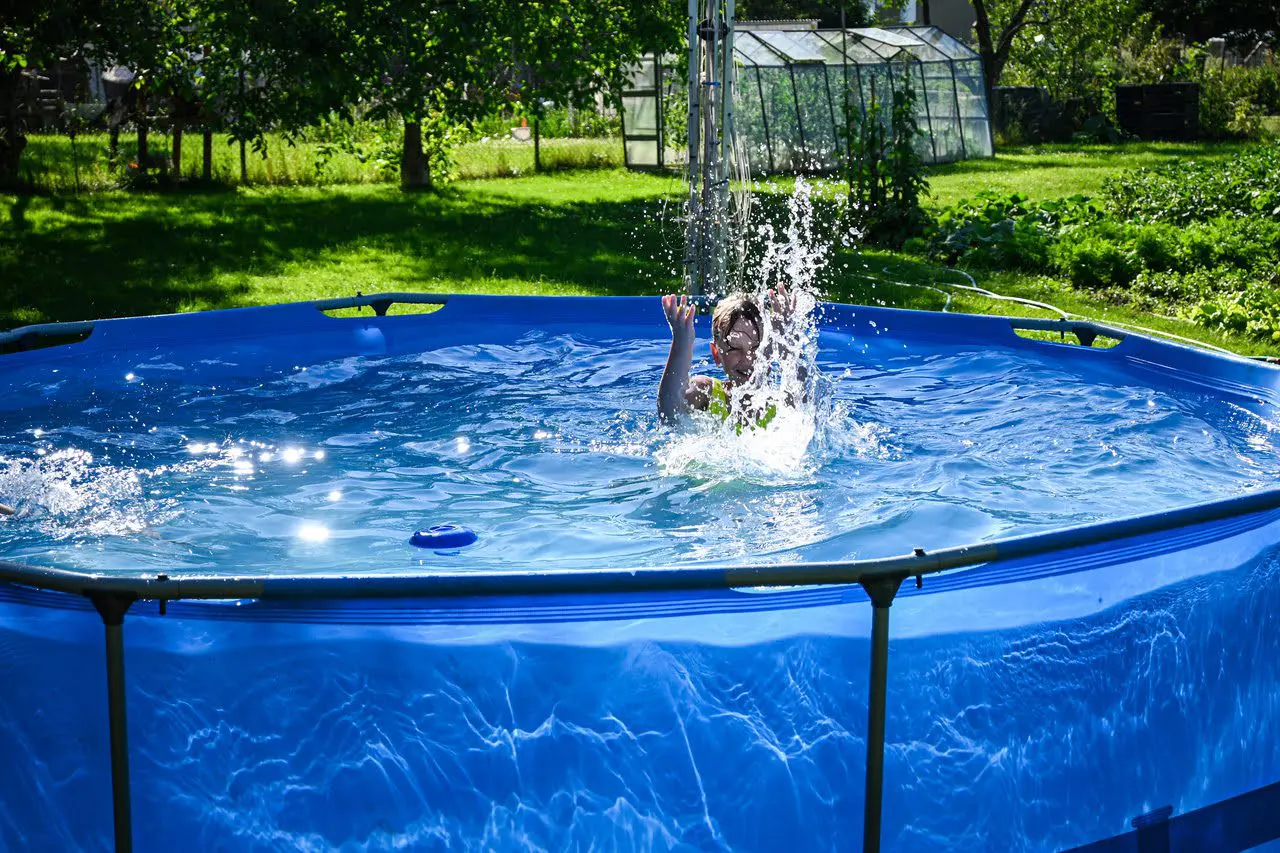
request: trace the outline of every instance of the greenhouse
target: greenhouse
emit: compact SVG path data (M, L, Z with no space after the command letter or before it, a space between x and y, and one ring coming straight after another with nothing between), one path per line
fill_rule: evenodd
M844 126L858 124L870 109L887 122L894 84L915 90L915 109L921 133L918 150L925 163L942 163L993 155L993 146L981 61L977 52L935 27L899 27L820 30L810 22L738 22L733 41L738 73L734 96L734 122L739 145L752 174L785 173L825 173L837 169L845 143ZM630 88L623 93L623 134L628 168L678 168L686 162L684 76L681 59L647 57L630 71Z

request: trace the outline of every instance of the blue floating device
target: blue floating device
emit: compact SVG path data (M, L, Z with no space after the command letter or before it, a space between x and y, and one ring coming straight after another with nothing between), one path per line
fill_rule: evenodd
M440 524L414 533L409 541L412 545L423 548L438 549L454 549L463 547L473 544L478 538L477 534L467 527L451 524Z

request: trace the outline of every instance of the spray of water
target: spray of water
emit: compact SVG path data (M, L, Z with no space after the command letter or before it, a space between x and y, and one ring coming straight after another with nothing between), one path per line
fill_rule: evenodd
M153 479L172 489L172 484L189 478L200 486L226 475L235 481L253 477L258 469L270 462L288 466L307 458L321 459L321 452L291 447L277 448L267 443L242 439L219 442L192 442L185 447L190 459L148 467L140 465L114 465L84 448L40 446L32 457L0 457L0 499L18 510L14 516L0 517L0 523L11 523L38 531L52 542L138 534L157 535L157 530L181 515L181 501L175 497L153 498Z
M881 456L886 453L884 437L876 427L857 423L834 397L834 383L820 372L817 362L820 279L830 257L830 244L817 232L811 186L800 177L789 199L785 226L762 221L755 225L751 242L761 249L741 278L752 285L748 291L761 308L764 325L751 379L730 390L730 417L723 419L707 414L695 414L692 427L674 432L655 455L664 473L693 475L710 481L745 480L777 485L809 481L826 459L834 455Z
M171 501L150 500L144 492L143 479L151 473L103 464L84 449L67 448L28 458L0 458L0 492L19 510L14 523L33 523L54 541L85 536L124 535L142 532L172 516L175 512Z

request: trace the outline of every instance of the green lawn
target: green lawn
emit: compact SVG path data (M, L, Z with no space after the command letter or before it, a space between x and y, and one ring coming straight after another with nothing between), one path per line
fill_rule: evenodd
M1037 201L1066 197L1077 194L1092 196L1097 194L1107 178L1129 169L1158 166L1182 160L1228 160L1243 147L1244 143L1205 143L1145 142L1120 145L1044 145L1000 148L995 157L935 167L930 172L931 206L944 207L988 189L1002 195L1017 192Z
M585 294L655 294L679 287L682 183L678 177L638 174L615 169L456 183L443 192L406 194L386 184L245 188L200 192L110 192L0 197L0 329L31 323L219 308L386 291ZM1006 187L1046 197L1093 191L1108 173L1185 156L1231 157L1232 147L1143 145L1128 149L1020 149L994 159L948 167L934 179L935 201L971 194L981 187ZM828 297L844 301L939 310L948 298L929 287L966 280L956 272L893 252L840 250L828 268ZM1278 349L1241 338L1225 338L1180 320L1162 319L1107 304L1047 278L1003 273L978 275L978 284L1002 293L1049 302L1081 315L1160 328L1240 351L1274 353ZM1045 316L1043 311L956 292L950 309Z

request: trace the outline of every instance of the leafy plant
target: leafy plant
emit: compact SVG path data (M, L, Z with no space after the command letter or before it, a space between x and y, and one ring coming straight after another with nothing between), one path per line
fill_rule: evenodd
M1253 146L1227 162L1208 163L1192 160L1153 169L1139 169L1106 181L1102 193L1108 213L1118 218L1144 222L1162 222L1177 224L1208 220L1221 216L1259 216L1280 220L1280 144Z
M1016 193L1005 196L986 191L971 199L966 199L940 214L929 238L929 254L947 263L964 263L992 269L1021 269L1031 271L1048 271L1051 248L1063 229L1093 222L1100 216L1099 210L1088 197L1078 195L1065 199L1033 203L1026 197Z
M1129 286L1141 267L1134 246L1132 236L1123 225L1105 220L1072 231L1070 240L1062 240L1055 244L1051 259L1056 269L1076 286L1092 289Z
M930 219L921 206L921 197L928 195L928 183L917 143L923 135L916 114L917 93L912 80L910 65L891 63L882 77L872 72L868 74L869 86L864 108L858 109L851 104L846 105L843 131L845 148L840 168L848 184L846 212L851 230L859 232L870 242L900 248L906 240L924 233Z

